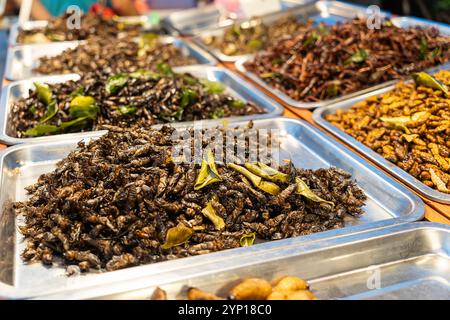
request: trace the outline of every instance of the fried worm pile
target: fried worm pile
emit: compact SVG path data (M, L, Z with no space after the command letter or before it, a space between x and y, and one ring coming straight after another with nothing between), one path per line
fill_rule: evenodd
M417 83L399 83L393 91L380 96L376 96L355 105L347 111L338 110L336 114L327 115L326 119L338 127L421 181L428 186L446 193L450 193L450 97L448 89L450 85L450 72L442 70L435 75L435 79L424 73L420 73L415 77ZM427 83L422 81L423 78L431 80ZM445 90L439 89L439 85Z
M311 27L305 32L298 33L276 43L245 64L246 69L257 75L268 84L280 90L292 98L299 101L312 102L329 99L352 93L380 83L399 78L415 71L420 71L433 66L441 64L450 60L450 37L439 34L438 30L434 28L425 29L415 28L404 29L393 26L389 20L384 22L381 29L368 30L365 19L355 19L354 20L326 27L322 24L316 27Z
M80 142L78 148L58 163L54 171L40 176L37 183L26 188L30 195L29 201L15 203L16 211L26 219L20 230L27 240L27 246L22 255L24 261L41 261L45 264L52 264L55 257L63 258L65 265L76 265L83 271L98 269L114 270L136 265L201 254L253 244L255 240L275 240L338 228L344 225L343 219L348 215L357 216L361 214L366 196L346 172L335 168L312 170L295 168L287 164L276 169L260 163L250 164L216 163L210 150L201 165L192 163L175 163L172 157L172 147L180 142L171 140L172 128L164 125L160 130L142 127L133 129L110 127L109 133L87 144ZM246 134L248 128L240 128L235 132L237 136Z
M189 74L174 74L166 63L158 66L161 72L157 73L150 71L139 70L133 73L121 73L110 76L108 72L99 72L86 75L79 81L69 81L62 83L50 85L35 83L36 89L31 91L28 98L21 98L11 106L10 120L12 135L20 138L41 136L75 132L97 130L100 125L111 125L130 126L137 123L151 124L219 118L264 113L264 109L251 102L244 102L226 93L226 88L220 83L197 78Z
M50 20L46 27L38 28L34 28L30 30L20 29L17 41L18 43L27 44L43 43L63 41L85 40L93 36L97 36L102 38L131 37L138 35L142 27L140 24L130 24L119 22L111 18L106 18L99 14L91 13L85 14L81 16L80 24L80 28L69 28L75 21L70 12L60 17Z
M38 66L34 70L34 72L45 74L60 74L73 73L84 74L101 70L111 73L128 72L134 72L140 69L153 70L155 71L158 64L165 63L173 67L197 64L197 60L184 54L181 50L173 44L163 42L157 35L151 34L141 35L140 42L132 38L119 39L103 38L97 37L91 38L85 43L79 45L73 49L68 49L56 56L44 57L40 58Z

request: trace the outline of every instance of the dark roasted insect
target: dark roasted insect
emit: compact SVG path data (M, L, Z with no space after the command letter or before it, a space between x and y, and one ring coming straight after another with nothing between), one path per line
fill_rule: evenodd
M164 69L158 72L140 70L130 73L120 73L111 75L108 70L102 70L85 75L81 80L49 85L35 83L36 89L31 91L29 97L21 99L12 105L10 120L15 137L32 137L65 133L96 130L102 125L113 125L127 127L139 122L147 125L151 124L219 118L264 113L264 109L251 102L245 102L228 94L220 83L197 78L189 74L177 74L172 72L171 67L163 63ZM147 160L138 158L142 165ZM147 152L144 148L141 152Z
M80 24L80 28L70 28L68 21L72 13L67 13L66 15L50 20L47 26L39 28L34 28L30 30L20 28L17 42L26 44L35 43L42 43L62 41L84 40L96 35L101 38L132 37L137 36L142 28L140 24L132 24L120 22L114 19L106 18L99 14L91 13L85 14L81 16Z
M175 129L168 126L157 129L141 127L124 128L109 126L109 133L86 144L80 141L78 148L58 163L54 171L40 176L36 184L26 187L30 195L29 201L15 203L16 212L24 216L25 224L19 227L28 243L21 257L26 261L40 261L51 265L56 258L61 259L68 265L77 265L81 271L100 268L110 270L244 246L252 245L255 240L273 240L313 233L343 226L343 219L348 215L360 216L366 197L347 173L335 168L313 170L294 168L290 163L274 168L260 162L240 164L216 162L212 151L208 149L201 164L174 161L172 150L180 141L171 137ZM244 136L250 128L237 128L234 135ZM194 138L194 132L191 128L188 132Z
M415 79L420 83L401 83L393 90L383 95L372 97L353 106L347 111L339 110L334 114L327 115L326 119L404 170L427 185L445 193L450 193L450 97L448 89L450 85L450 71L443 70L435 74L435 79L422 72L418 76L433 81L429 83L419 81L420 77Z
M220 36L213 35L204 37L202 40L205 44L219 50L223 53L230 56L254 53L265 48L270 45L284 38L289 38L292 34L296 34L310 26L311 22L305 23L298 22L295 18L289 17L275 22L269 26L265 25L258 17L242 23L237 23L224 30L224 34Z
M187 56L177 47L171 43L164 43L155 35L151 34L141 35L141 42L129 37L125 38L116 39L97 37L93 37L75 48L66 50L59 55L40 58L38 65L33 71L42 74L64 74L69 73L86 74L101 69L105 72L112 74L123 72L131 73L141 69L157 71L157 66L164 63L174 67L179 66L192 65L198 63L193 57ZM142 39L152 38L146 42Z
M418 28L397 28L391 21L386 20L380 29L368 30L365 19L355 19L328 27L322 24L311 26L305 31L294 34L273 44L245 64L246 68L257 75L268 84L280 90L295 100L309 102L330 99L355 92L362 89L381 83L406 76L415 71L420 71L432 66L438 65L450 60L450 37L439 33L435 28L422 29Z

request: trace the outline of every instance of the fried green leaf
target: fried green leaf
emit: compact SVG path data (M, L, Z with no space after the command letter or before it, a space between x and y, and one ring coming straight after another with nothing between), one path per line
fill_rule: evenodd
M327 96L330 97L334 97L338 96L340 88L340 81L336 80L330 82L327 87Z
M410 116L387 117L380 117L379 120L385 123L395 126L405 126L410 122L421 121L425 121L430 115L431 114L427 111L422 111L414 113Z
M74 120L66 122L62 122L60 126L61 129L66 129L70 127L79 125L84 124L85 124L89 117L81 117Z
M197 101L198 97L198 94L194 91L190 89L186 88L182 90L181 96L180 105L183 109L193 104Z
M322 203L326 203L331 205L334 206L334 203L330 201L325 200L315 194L309 187L301 178L297 177L296 176L295 181L297 186L296 193L301 195L312 201Z
M127 74L122 73L111 76L107 79L106 86L106 92L109 94L114 94L118 92L127 82L129 77Z
M247 47L254 51L256 51L262 49L263 45L262 41L257 39L252 39L247 43Z
M429 50L428 46L428 42L426 38L422 37L420 40L419 55L420 60L425 60L427 56Z
M48 106L52 101L52 92L50 88L47 84L43 84L36 82L34 82L35 87L37 92L38 98L38 99L46 105Z
M273 182L288 182L289 177L288 175L277 170L263 163L259 162L258 162L254 164L252 163L245 163L245 167L251 172L265 179L269 180Z
M241 109L245 107L246 105L247 104L243 101L238 99L234 99L230 101L230 107L234 109Z
M278 195L281 191L279 186L274 183L262 180L262 178L253 173L241 166L231 163L227 163L227 166L237 171L242 174L251 181L253 185L263 191L272 195Z
M167 231L165 243L161 245L162 250L163 249L169 249L176 246L181 245L188 241L194 232L194 230L186 226L182 223L177 223L179 224L175 227L171 228Z
M241 247L245 247L253 245L254 242L256 238L256 235L253 231L252 233L248 233L243 235L240 239L240 245Z
M139 39L139 47L142 48L153 48L158 44L158 40L159 38L158 34L152 33L144 33L146 34L142 34Z
M412 76L416 84L443 91L445 95L449 96L449 90L447 86L443 83L431 75L425 72L420 72L416 73L413 73Z
M132 78L136 78L153 79L159 79L160 77L160 75L159 74L152 71L141 69L138 70L128 75Z
M313 31L309 36L303 43L303 46L307 47L316 43L316 42L320 37L317 33Z
M85 91L85 87L83 86L82 86L78 87L78 88L71 92L69 96L73 98L81 95L84 95Z
M218 119L223 118L225 113L223 108L218 108L211 114L211 118L214 119Z
M411 142L415 139L419 137L419 135L417 134L402 134L402 135L405 139L406 141L410 143Z

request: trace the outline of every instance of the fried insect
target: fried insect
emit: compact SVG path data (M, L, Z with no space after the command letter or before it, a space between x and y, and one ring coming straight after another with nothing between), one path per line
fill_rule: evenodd
M270 182L282 191L275 196L242 181L244 175L222 162L216 162L211 153L209 157L209 167L220 179L199 189L196 183L200 174L201 163L174 163L173 147L179 144L173 127L163 126L159 129L143 126L128 128L109 126L109 133L87 143L81 141L77 148L57 164L55 171L41 175L34 185L27 187L30 196L27 201L14 203L17 214L24 216L24 224L19 227L28 244L21 257L27 262L40 261L49 265L60 259L67 265L77 265L83 273L95 268L110 271L133 266L252 245L260 241L287 238L342 227L344 219L347 215L360 216L366 197L347 172L334 168L313 170L296 168L289 164L271 168L263 166L266 178L256 176L259 184L263 181ZM301 179L308 188L309 198L295 191L294 176ZM246 136L252 125L231 130L237 135ZM192 128L185 131L193 138L196 134ZM202 145L207 145L207 137L203 135ZM177 188L184 175L183 188ZM277 173L277 179L269 173ZM238 290L234 296L241 297ZM332 206L322 201L333 202Z
M67 22L71 17L71 13L67 13L61 17L52 19L45 27L29 29L20 29L18 35L17 42L26 44L43 43L63 41L85 40L93 36L112 39L119 37L130 37L137 36L142 28L141 24L134 24L124 23L111 18L107 18L99 14L92 13L82 14L80 22L80 27L76 28L71 28Z
M13 135L19 138L24 138L85 131L99 130L101 126L113 126L129 127L139 123L144 125L218 118L265 113L264 109L250 101L245 102L225 92L225 86L211 92L211 86L221 84L197 78L187 73L177 74L139 70L135 72L111 74L107 69L100 68L96 72L87 74L78 81L71 81L45 86L36 82L36 89L30 91L29 97L20 99L12 105L9 121L11 123ZM145 165L146 158L136 156L135 163ZM145 146L142 150L129 151L145 154L152 151L151 146L148 151ZM44 87L46 99L41 98Z
M377 84L409 75L411 72L420 71L436 65L442 64L450 60L450 37L442 34L435 28L422 29L418 28L398 28L389 20L384 21L379 29L368 30L366 26L366 19L357 18L350 21L339 23L330 27L320 24L316 26L312 25L298 33L292 33L274 43L265 50L260 52L252 59L245 63L246 69L255 74L263 81L286 94L294 100L312 102L331 99L352 93Z

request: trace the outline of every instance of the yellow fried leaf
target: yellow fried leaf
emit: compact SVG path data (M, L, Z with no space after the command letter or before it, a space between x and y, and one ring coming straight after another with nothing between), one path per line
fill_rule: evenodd
M223 230L225 227L225 223L223 219L218 215L212 205L212 201L218 201L218 199L214 199L214 198L209 201L207 205L202 211L203 215L209 219L214 225L217 231L218 230Z

